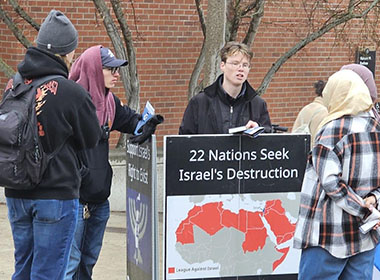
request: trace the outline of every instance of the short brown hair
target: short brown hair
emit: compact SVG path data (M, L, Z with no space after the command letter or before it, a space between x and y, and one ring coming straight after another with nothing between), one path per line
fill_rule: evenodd
M318 96L322 96L322 93L325 86L325 82L322 80L318 80L318 81L314 83L315 92Z
M220 52L221 61L226 62L227 58L228 57L234 55L238 53L241 53L249 58L249 60L251 60L253 56L253 53L246 44L241 43L234 41L229 41L231 42L227 42Z

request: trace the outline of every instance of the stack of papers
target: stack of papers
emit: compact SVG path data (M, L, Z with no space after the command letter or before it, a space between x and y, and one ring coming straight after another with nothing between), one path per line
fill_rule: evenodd
M250 128L248 129L244 126L239 126L241 127L230 128L228 132L230 133L228 134L238 134L236 133L244 134L250 136L254 138L258 136L260 133L264 132L265 128L260 126L254 128Z

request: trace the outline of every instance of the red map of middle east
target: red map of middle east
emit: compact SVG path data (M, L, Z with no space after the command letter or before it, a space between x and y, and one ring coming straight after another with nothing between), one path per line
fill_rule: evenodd
M194 243L194 226L196 226L211 236L212 236L224 228L234 228L244 234L244 240L241 246L244 253L262 250L265 245L268 235L267 229L262 221L265 220L269 225L271 230L275 237L277 245L279 245L293 238L295 227L295 223L291 223L287 217L285 209L282 206L281 200L267 200L263 211L247 211L242 209L235 213L223 207L223 202L213 202L207 203L201 206L194 206L188 213L187 218L181 222L176 231L177 242L183 245ZM274 261L272 265L273 270L282 263L289 251L289 247L279 248L276 246L276 250L283 255L280 258Z

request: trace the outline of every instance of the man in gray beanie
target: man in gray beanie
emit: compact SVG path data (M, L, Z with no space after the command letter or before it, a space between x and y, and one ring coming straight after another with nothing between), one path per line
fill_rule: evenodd
M54 157L49 161L41 181L38 185L30 190L18 190L5 188L5 193L15 250L15 270L12 280L37 279L64 279L65 272L77 222L77 217L79 201L79 190L82 168L77 156L79 150L92 148L98 143L101 134L95 109L88 92L75 82L67 79L70 65L78 42L78 35L75 28L67 17L60 11L52 10L42 24L36 40L37 46L28 48L23 60L17 67L19 73L24 81L43 78L44 82L36 89L36 108L39 136L45 153L50 154L54 153ZM4 95L9 93L15 80L11 78Z
M46 18L42 24L39 31L36 41L37 47L43 50L46 50L54 54L65 55L71 52L77 48L78 42L78 33L77 31L69 19L61 12L53 9Z

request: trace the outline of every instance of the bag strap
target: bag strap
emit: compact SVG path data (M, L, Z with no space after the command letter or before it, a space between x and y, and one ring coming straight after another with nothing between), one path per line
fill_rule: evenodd
M55 75L49 75L38 78L32 80L31 85L35 88L42 85L45 82L51 80L55 78L64 77L63 75L53 74ZM20 73L18 71L14 76L13 80L13 84L23 83L23 79Z
M47 161L49 162L52 158L54 158L63 147L66 144L67 140L67 139L61 143L58 147L59 148L57 148L52 152L50 154L46 153L47 157ZM42 150L43 148L41 144Z

